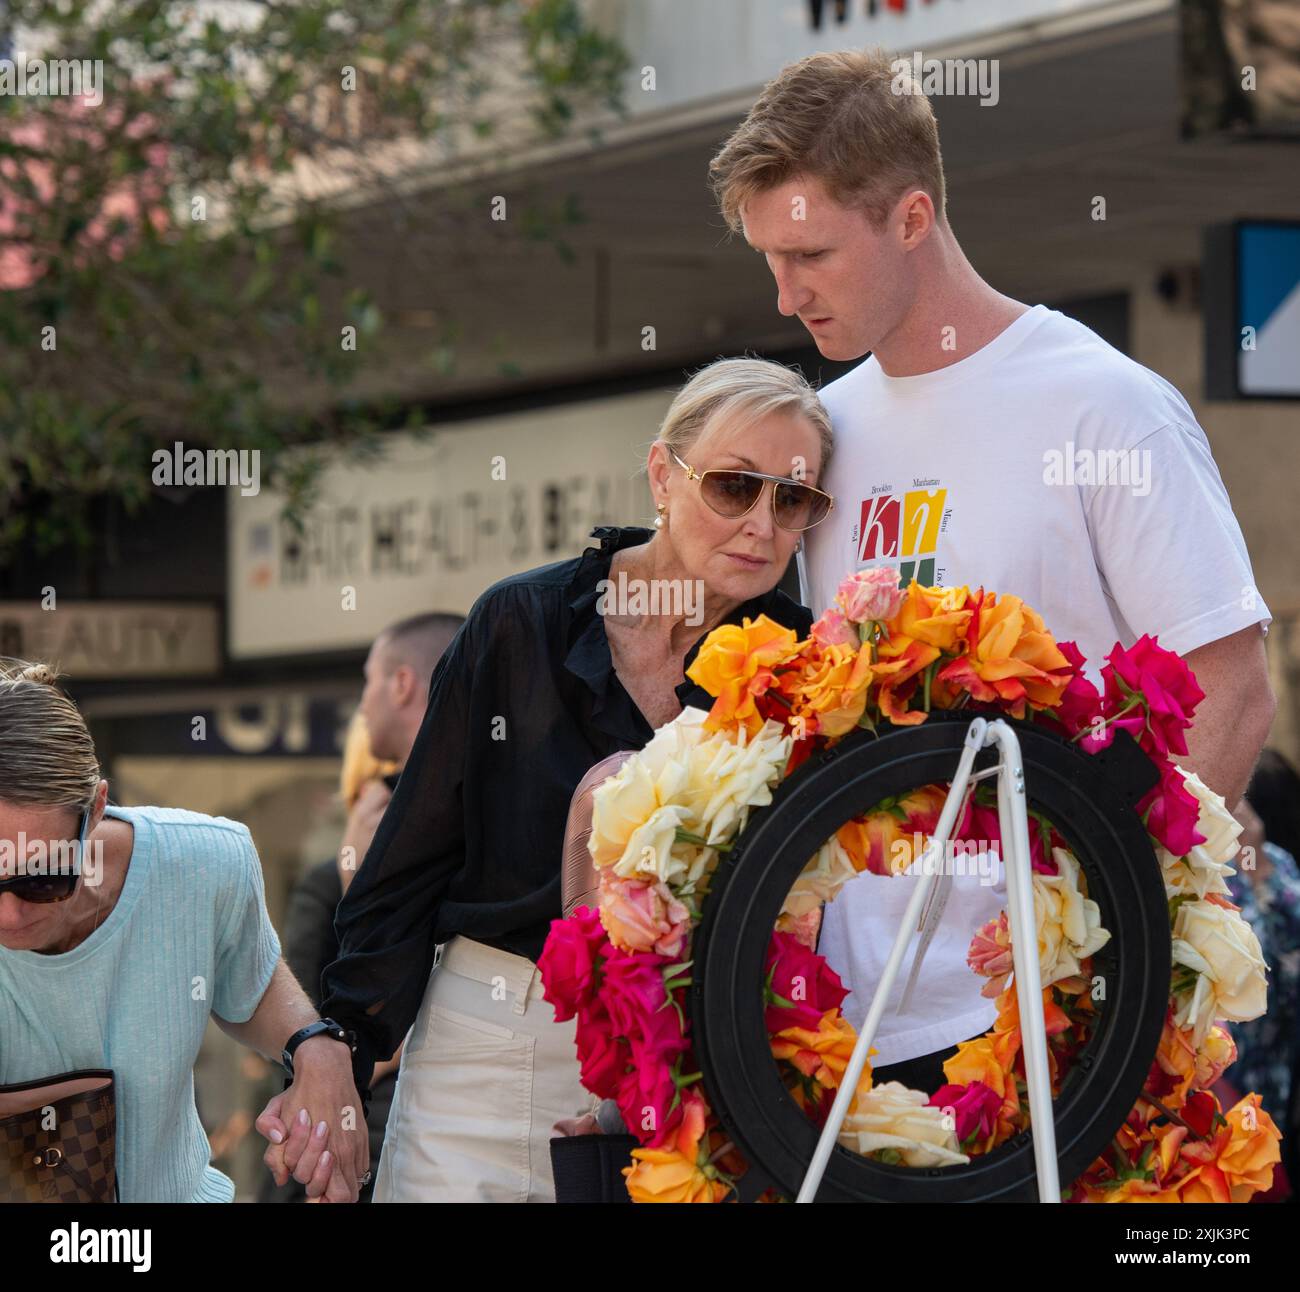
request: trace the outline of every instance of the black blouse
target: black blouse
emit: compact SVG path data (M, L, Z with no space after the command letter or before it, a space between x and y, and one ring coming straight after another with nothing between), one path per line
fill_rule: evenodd
M433 673L426 715L381 825L336 914L340 956L323 971L321 1012L359 1033L358 1068L394 1052L418 1013L437 944L463 936L537 961L552 920L561 916L561 853L571 794L591 765L618 751L643 748L654 732L615 674L597 599L615 551L649 541L650 529L602 527L592 533L601 543L581 556L505 578L481 595ZM727 623L764 614L805 637L813 616L778 589L735 608ZM710 707L714 698L687 679L675 689L682 706ZM703 634L684 659L683 673L697 655Z

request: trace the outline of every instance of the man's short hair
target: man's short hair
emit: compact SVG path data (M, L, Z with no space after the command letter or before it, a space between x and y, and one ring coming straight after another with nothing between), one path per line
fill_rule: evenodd
M401 664L406 664L418 673L427 687L439 660L464 622L464 616L451 613L433 612L409 617L391 625L382 632L379 639L385 644L384 657L390 672Z
M891 61L880 48L817 53L787 66L764 90L746 117L710 163L710 180L727 224L740 233L742 207L755 196L801 175L818 179L841 206L861 208L875 229L881 229L892 206L907 192L919 188L929 193L939 220L945 217L946 194L937 124L928 98L919 91L906 60Z

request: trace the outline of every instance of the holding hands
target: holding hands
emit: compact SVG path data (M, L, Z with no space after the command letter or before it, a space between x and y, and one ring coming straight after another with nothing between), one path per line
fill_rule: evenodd
M361 1188L369 1179L369 1145L362 1100L355 1085L348 1048L326 1035L305 1040L298 1048L294 1061L295 1076L291 1087L272 1098L254 1123L258 1131L270 1142L263 1159L278 1185L285 1185L291 1177L306 1186L309 1202L356 1202Z

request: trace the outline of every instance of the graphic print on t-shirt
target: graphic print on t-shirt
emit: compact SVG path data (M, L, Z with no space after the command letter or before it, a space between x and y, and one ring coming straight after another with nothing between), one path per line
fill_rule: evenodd
M899 491L891 483L872 486L868 497L861 501L859 522L853 532L857 566L890 566L898 569L901 586L906 587L914 577L923 587L941 583L946 572L938 562L939 537L946 529L952 511L944 506L948 491L937 478L913 478L912 487Z

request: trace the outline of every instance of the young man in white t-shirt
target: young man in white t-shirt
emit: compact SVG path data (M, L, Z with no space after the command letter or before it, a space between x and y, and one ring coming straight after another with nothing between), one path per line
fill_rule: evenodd
M878 51L814 54L783 70L711 164L711 177L727 222L764 256L778 286L778 310L805 323L822 354L838 361L871 356L822 392L835 429L836 449L824 486L837 498L832 517L808 534L801 567L805 601L819 615L847 573L868 566L898 567L902 580L1015 593L1040 613L1057 639L1077 642L1094 682L1110 648L1147 632L1184 657L1205 692L1183 761L1234 805L1244 790L1275 713L1262 640L1271 616L1254 586L1249 556L1204 434L1180 392L1065 315L1003 296L976 274L947 223L937 126L927 99ZM901 974L875 1040L878 1067L917 1061L885 1075L934 1088L938 1061L959 1041L989 1029L996 1012L964 960L972 932L1006 905L1000 866L997 885L978 874L953 877L953 891L907 1012L897 1015ZM911 885L865 874L850 882L826 912L820 948L853 991L845 1011L860 1024L896 931ZM1032 218L1013 190L1007 191L1007 219Z

